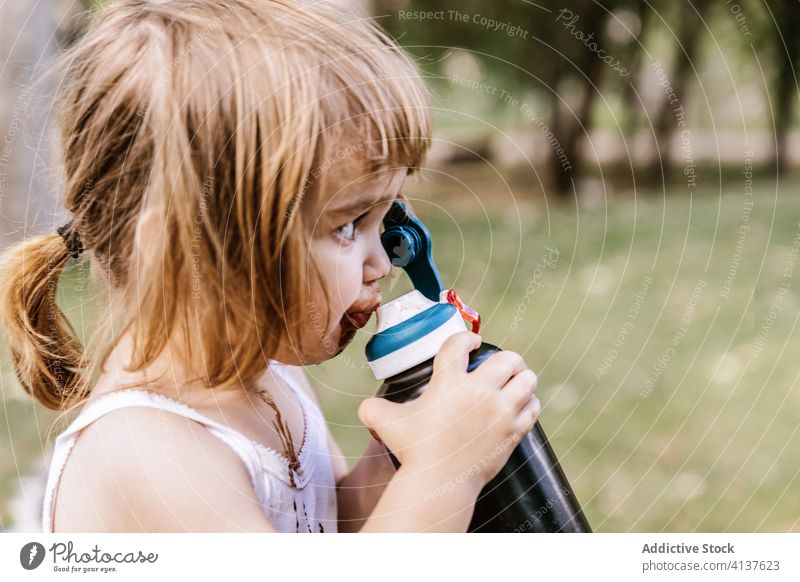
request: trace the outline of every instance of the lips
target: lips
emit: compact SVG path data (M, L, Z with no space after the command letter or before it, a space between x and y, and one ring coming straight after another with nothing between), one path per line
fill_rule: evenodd
M353 326L358 329L363 328L367 323L371 317L371 313L346 313L345 317L346 317Z
M356 329L363 328L380 305L381 299L379 295L377 298L372 298L368 300L355 303L350 310L346 312L342 319L343 322Z

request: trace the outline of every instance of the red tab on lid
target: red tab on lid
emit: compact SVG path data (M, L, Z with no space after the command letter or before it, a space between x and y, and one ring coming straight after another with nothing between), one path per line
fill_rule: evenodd
M478 312L464 303L460 298L454 289L448 290L446 295L447 301L456 307L460 313L462 317L471 323L473 333L478 333L480 326L480 316Z

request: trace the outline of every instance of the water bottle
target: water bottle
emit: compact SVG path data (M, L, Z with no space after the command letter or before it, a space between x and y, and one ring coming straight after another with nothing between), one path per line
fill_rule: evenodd
M448 337L466 329L465 320L471 323L473 332L478 332L480 315L461 301L454 289L445 290L432 258L430 234L424 224L408 212L404 203L396 201L385 218L382 243L393 264L404 269L414 285L414 290L378 308L376 332L366 345L367 361L375 377L383 382L376 395L398 403L411 401L422 394L433 373L433 358ZM538 421L532 430L513 451L506 465L479 493L468 532L591 532L590 527L572 489ZM500 347L484 342L470 353L467 371L472 371ZM395 467L400 467L397 458L388 450Z

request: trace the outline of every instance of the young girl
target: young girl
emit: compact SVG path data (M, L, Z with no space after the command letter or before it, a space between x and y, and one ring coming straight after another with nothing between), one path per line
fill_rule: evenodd
M301 368L337 356L380 303L379 282L392 268L380 242L381 222L408 175L420 167L431 139L426 92L410 61L370 20L325 3L294 0L128 0L114 2L96 17L85 37L66 55L60 106L66 206L73 219L57 232L36 237L8 251L0 274L3 324L18 377L26 390L51 409L82 411L55 442L45 497L43 527L56 532L209 531L291 532L466 531L479 490L501 469L519 439L531 429L539 411L535 375L513 351L496 354L473 373L466 373L467 354L479 345L479 336L465 332L450 337L436 357L434 374L425 395L405 405L374 398L365 400L357 412L374 437L359 462L349 472ZM88 261L109 311L100 335L84 350L55 300L58 277L71 258ZM396 472L383 445L394 452L403 466Z

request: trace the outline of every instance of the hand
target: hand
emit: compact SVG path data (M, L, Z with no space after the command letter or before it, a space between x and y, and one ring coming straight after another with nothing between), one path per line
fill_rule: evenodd
M476 369L467 373L469 353L481 345L481 337L470 332L462 332L449 337L434 359L431 380L421 396L408 403L394 403L382 398L370 398L362 402L358 412L361 422L382 440L403 465L410 465L421 470L435 468L454 479L479 481L482 487L499 472L518 443L532 428L542 407L534 394L538 381L534 372L527 368L521 356L515 352L503 351L493 354Z

